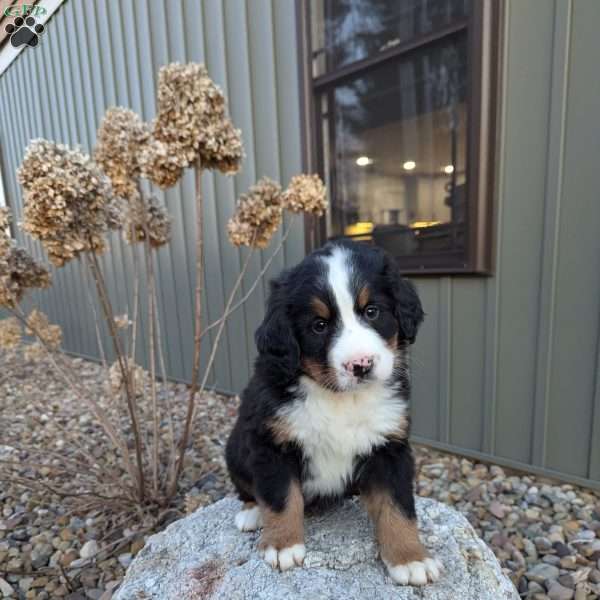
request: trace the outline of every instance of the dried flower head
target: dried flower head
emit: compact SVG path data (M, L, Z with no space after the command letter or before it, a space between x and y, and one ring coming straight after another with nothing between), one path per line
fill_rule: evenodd
M265 176L258 183L251 187L247 193L240 196L234 216L229 220L227 228L230 241L235 246L245 245L260 248L267 247L272 236L279 226L282 219L282 197L280 185Z
M318 175L307 175L303 174L292 177L287 189L283 192L282 199L284 208L294 212L305 212L320 216L324 214L328 205L325 186Z
M11 244L0 263L0 306L13 307L21 301L27 289L38 288L46 288L50 286L51 280L50 274L46 268L40 264L23 249Z
M27 335L35 336L41 340L49 347L54 350L59 348L62 342L62 331L60 326L51 324L47 316L41 311L34 309L29 315L27 319L27 326L26 331Z
M243 154L240 131L235 129L226 116L226 102L222 91L210 78L204 66L196 63L180 64L174 63L160 68L158 87L158 114L154 124L154 135L156 139L167 144L171 152L179 158L183 167L189 166L200 156L204 168L216 168L227 173L236 172L239 168Z
M19 181L26 190L25 199L23 229L42 242L52 263L58 267L87 250L103 251L106 245L103 236L113 222L114 198L110 182L88 155L59 144L40 139L32 142L27 149L23 162L17 173Z
M124 232L126 239L129 243L133 243L145 240L147 234L151 246L157 248L169 242L171 235L171 218L166 209L158 200L156 197L152 196L144 200L141 196L129 203Z
M32 362L40 360L46 356L47 352L43 345L39 341L34 343L26 345L23 353L26 360Z
M21 343L22 337L22 328L17 318L12 317L0 320L0 348L7 350L17 347Z
M125 329L129 327L132 323L129 318L130 317L126 314L122 314L124 315L119 315L114 317L114 322L117 329Z
M132 359L127 359L127 367L129 371L129 376L134 385L135 389L136 395L143 395L145 384L147 383L149 376L147 372L140 366L136 364ZM111 366L109 370L109 382L111 389L114 394L117 394L124 389L124 380L123 380L121 367L119 361L115 361Z
M112 107L107 110L99 127L94 157L96 161L111 180L114 193L121 197L129 199L137 193L137 180L141 173L141 167L139 159L140 154L150 135L150 127L132 110L121 107Z
M141 168L142 175L153 183L164 189L174 186L179 180L183 174L183 170L186 165L184 161L179 158L176 153L171 150L169 144L151 137L142 148L138 158Z
M200 150L201 163L204 168L211 169L215 169L225 174L234 174L238 172L244 156L243 146L241 136L241 130L235 128L230 119L224 119L223 121L207 126L203 141Z

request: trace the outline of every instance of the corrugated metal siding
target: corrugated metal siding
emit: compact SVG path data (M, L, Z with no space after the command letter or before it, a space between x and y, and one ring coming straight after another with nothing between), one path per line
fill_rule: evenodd
M415 437L469 453L490 457L517 466L531 466L580 481L600 482L600 207L597 178L600 161L600 80L597 76L598 37L595 29L600 20L600 4L594 0L507 2L498 205L495 277L487 279L442 278L417 280L428 317L415 349L413 423Z
M67 0L47 25L41 46L23 52L0 79L0 148L8 201L19 220L22 213L21 195L13 174L30 139L40 137L92 149L97 126L105 110L112 105L129 106L147 120L154 116L156 75L160 66L173 61L204 61L212 77L227 92L233 121L242 129L247 155L241 174L233 178L209 174L204 176L206 260L205 317L207 323L219 317L246 253L231 247L224 233L227 220L232 213L236 197L264 174L284 182L301 170L299 85L296 45L295 5L291 2L229 0L225 4L217 0L172 2L165 0L94 0ZM191 370L194 272L194 190L192 173L187 173L179 187L160 194L174 218L172 244L158 252L159 300L169 375L178 379L188 379ZM50 292L38 295L44 310L65 329L65 347L76 354L98 356L95 330L86 292L84 269L77 262L55 272L55 285ZM253 333L263 312L265 288L260 285L243 310L236 312L228 324L216 362L212 384L223 391L239 391L248 378L254 354ZM116 236L111 239L111 251L101 258L116 313L131 312L133 258L129 246ZM283 251L270 268L270 275L282 268L285 259L294 262L304 254L303 224L297 221ZM268 250L253 257L245 285L246 290L270 254ZM19 240L41 258L40 247L19 233ZM142 322L147 307L142 293ZM205 343L204 359L210 345ZM141 348L147 344L142 334Z

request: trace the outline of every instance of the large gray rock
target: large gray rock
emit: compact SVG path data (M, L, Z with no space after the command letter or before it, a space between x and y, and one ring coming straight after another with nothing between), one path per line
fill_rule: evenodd
M420 588L404 587L393 584L378 556L371 524L358 501L347 501L343 506L324 514L306 518L306 555L304 567L282 573L275 571L261 559L257 551L258 533L240 533L234 525L234 517L241 505L237 500L227 498L174 523L164 531L150 538L129 568L115 600L246 600L302 599L307 600L381 600L386 599L419 600L519 600L518 593L501 569L492 552L477 536L467 520L453 509L429 499L418 499L417 508L422 539L432 554L442 561L445 571L439 582Z

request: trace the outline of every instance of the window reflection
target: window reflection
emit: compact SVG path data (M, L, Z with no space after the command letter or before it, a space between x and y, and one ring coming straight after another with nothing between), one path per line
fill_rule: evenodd
M421 49L400 60L388 62L326 91L321 98L326 174L332 197L329 219L330 236L352 236L357 239L374 241L398 255L437 253L441 250L459 253L464 249L466 193L466 113L467 62L465 38L458 38Z
M470 9L470 0L314 0L311 4L313 41L314 76L317 76L334 69L371 56L394 47L420 35L424 35L455 23L467 17Z

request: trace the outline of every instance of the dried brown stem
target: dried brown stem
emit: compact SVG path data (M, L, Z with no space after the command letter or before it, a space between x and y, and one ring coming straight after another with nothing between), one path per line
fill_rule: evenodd
M155 494L158 494L159 476L159 412L157 400L156 381L156 356L155 321L157 317L156 304L156 291L154 267L149 240L148 230L146 230L144 245L144 250L146 269L148 292L148 318L149 342L150 379L153 420L153 454L151 462L152 466L153 486Z
M135 395L131 381L130 372L126 357L123 352L114 319L114 315L96 253L92 251L86 254L91 273L94 279L102 307L119 365L126 392L127 403L134 439L138 472L138 491L140 502L144 501L145 491L144 472L142 454L142 448L138 417L135 402Z
M198 391L198 382L200 369L201 349L201 334L202 300L204 270L203 241L203 219L202 168L201 158L197 158L194 169L196 198L196 275L194 324L195 328L194 339L194 351L192 373L185 419L184 431L179 443L179 455L173 470L173 475L168 490L168 496L171 497L175 495L177 488L177 484L183 465L186 450L190 435L196 395Z

